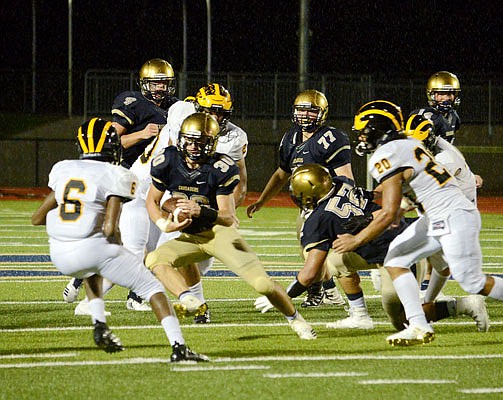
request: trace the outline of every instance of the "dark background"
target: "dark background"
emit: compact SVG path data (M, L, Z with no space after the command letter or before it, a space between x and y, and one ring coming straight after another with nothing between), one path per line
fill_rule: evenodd
M353 1L310 0L310 31L309 73L371 73L396 75L423 74L428 77L434 71L445 69L457 73L501 74L502 56L501 9L496 2L472 1ZM182 0L155 1L151 0L73 0L73 70L80 71L98 68L136 70L149 58L161 57L171 62L177 72L182 69ZM298 66L299 0L212 0L212 72L297 72ZM68 65L68 0L37 0L37 70L66 70ZM30 69L32 49L32 2L28 0L3 1L0 21L1 69ZM188 44L187 71L204 71L206 66L206 0L187 0L188 24Z

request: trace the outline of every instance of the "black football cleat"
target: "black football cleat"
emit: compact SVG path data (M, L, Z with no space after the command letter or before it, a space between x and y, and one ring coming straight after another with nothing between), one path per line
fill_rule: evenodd
M194 317L194 323L199 324L206 324L211 322L210 313L206 303L204 303L204 306L207 306L197 311Z
M172 347L173 352L170 358L171 363L180 362L208 362L209 358L205 355L196 353L191 350L185 345L176 342Z
M94 340L97 346L103 350L108 353L123 351L124 349L119 338L113 334L109 328L106 323L101 322L97 321L94 326Z

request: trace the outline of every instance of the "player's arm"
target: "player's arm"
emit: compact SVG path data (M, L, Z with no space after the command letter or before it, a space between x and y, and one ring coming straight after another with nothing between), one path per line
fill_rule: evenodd
M120 137L122 147L128 148L145 139L148 139L155 136L159 135L159 124L149 123L143 130L127 134L127 128L116 122L112 122L113 126L116 128L117 132Z
M33 214L31 219L32 225L46 225L46 217L49 211L57 207L57 202L55 198L55 192L51 190L51 193L47 196L39 207Z
M297 281L303 285L307 287L314 283L322 280L324 275L324 264L328 253L326 251L314 248L307 252L306 259L303 268L299 272L297 276Z
M119 244L121 243L120 233L118 228L119 224L118 223L122 207L122 198L118 196L113 195L108 197L106 207L105 217L103 227L103 232L106 238L111 242Z
M167 232L171 232L175 231L180 230L188 226L192 221L190 218L183 221L184 222L178 223L174 222L171 214L168 218L164 218L161 212L160 203L164 192L159 190L152 184L151 184L147 195L146 204L147 211L151 220L158 226L161 231Z
M344 176L350 179L354 182L354 176L352 170L351 164L349 163L346 164L339 167L334 170L338 177L339 176Z
M252 214L258 211L270 200L279 192L288 181L290 174L279 167L273 174L266 185L258 200L247 207L247 214L249 218L252 218Z
M400 172L382 181L382 208L380 212L375 214L373 219L368 226L355 235L345 234L341 235L333 242L332 247L336 252L341 253L352 251L366 243L374 239L392 224L399 210L402 197L402 184L405 179L405 172Z
M236 164L239 168L239 176L240 180L239 184L235 187L233 192L234 200L236 208L240 206L244 201L246 196L247 190L247 172L245 159L244 157L236 162Z

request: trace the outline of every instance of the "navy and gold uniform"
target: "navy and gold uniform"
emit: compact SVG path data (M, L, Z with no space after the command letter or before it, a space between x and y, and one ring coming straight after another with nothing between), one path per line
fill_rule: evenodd
M157 157L153 160L151 169L152 183L159 191L170 191L173 197L181 197L193 200L202 205L208 206L214 209L218 209L216 197L220 195L227 195L232 193L234 188L239 182L239 169L233 160L227 155L216 153L205 163L195 170L189 169L184 161L183 154L174 146L169 146ZM192 223L182 232L191 233L198 233L211 229L214 225L201 218L193 218Z
M343 131L334 127L324 126L320 127L309 139L303 141L303 132L300 126L295 126L286 132L281 141L279 151L280 163L279 167L290 175L297 166L314 163L327 167L333 177L337 176L334 170L344 165L351 163L351 151L350 142L347 134ZM345 177L345 179L352 183L353 181Z
M301 237L301 244L305 251L316 249L329 252L333 241L341 234L350 233L344 225L351 217L369 215L380 209L379 205L371 201L368 192L354 191L352 186L342 182L339 178L334 179L337 188L331 196L319 203L312 213L307 217L302 228ZM388 229L375 239L356 249L355 252L370 264L382 264L386 255L390 242L407 226L404 220L398 229Z
M112 107L112 121L117 123L126 128L128 134L143 130L149 123L153 123L165 126L169 107L178 100L176 97L168 96L162 101L161 106L157 106L156 104L144 97L142 93L138 91L125 91L117 96L114 101ZM128 169L141 154L145 148L154 138L154 137L148 139L142 140L128 148L122 148L122 160L121 164Z

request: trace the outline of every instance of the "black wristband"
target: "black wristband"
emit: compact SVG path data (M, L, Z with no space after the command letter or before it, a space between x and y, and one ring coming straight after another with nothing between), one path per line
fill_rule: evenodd
M218 211L212 208L204 206L201 206L200 214L200 218L203 218L207 220L211 223L214 223L217 219L218 215Z

